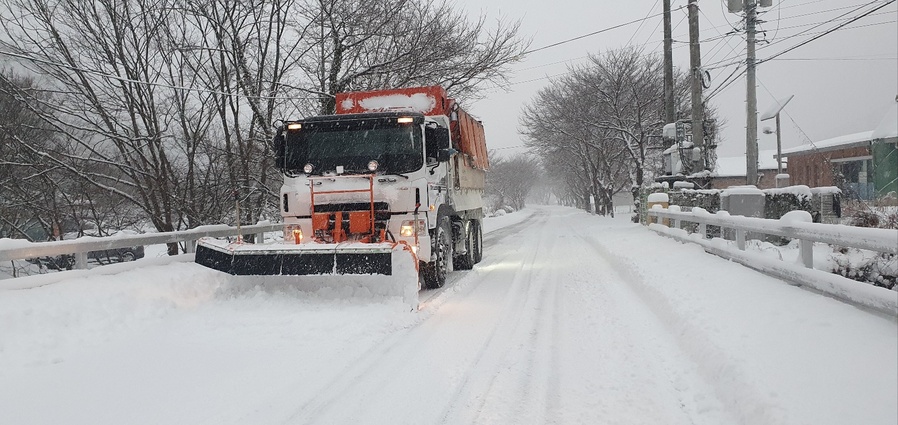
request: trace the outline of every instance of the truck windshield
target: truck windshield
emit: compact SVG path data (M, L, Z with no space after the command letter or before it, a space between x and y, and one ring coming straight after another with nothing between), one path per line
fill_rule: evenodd
M343 166L345 173L369 173L368 164L372 159L378 162L378 172L401 174L415 171L423 167L423 137L419 126L377 125L381 122L370 126L360 125L327 126L323 125L304 125L302 130L288 132L285 156L285 168L292 173L300 173L306 164L311 164L315 174L336 170L336 166Z

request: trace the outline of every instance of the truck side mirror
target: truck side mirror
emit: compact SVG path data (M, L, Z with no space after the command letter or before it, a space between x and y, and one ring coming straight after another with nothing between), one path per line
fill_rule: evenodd
M440 149L437 153L437 161L440 162L447 162L450 160L451 156L455 151L455 150L450 148L446 148L444 149Z
M273 139L272 143L272 147L274 154L274 158L277 169L283 170L285 162L285 147L286 143L284 134L283 127L278 127L277 131Z

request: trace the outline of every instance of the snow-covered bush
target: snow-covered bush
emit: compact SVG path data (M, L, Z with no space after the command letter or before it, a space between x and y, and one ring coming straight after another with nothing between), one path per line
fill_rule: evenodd
M851 248L836 248L832 256L833 264L832 272L851 279L898 291L898 258L894 254L880 253Z
M765 218L772 219L778 219L791 211L801 210L810 212L813 210L811 203L812 196L809 188L805 186L797 186L784 189L792 189L794 190L773 189L765 190ZM797 190L793 189L800 188L805 189L805 191Z
M832 272L849 278L898 291L898 256L887 253L877 253L864 250L844 248L835 248L832 257L834 263ZM849 224L853 226L862 227L890 229L898 229L898 211L892 211L888 209L880 209L871 208L864 210L858 210L851 215Z

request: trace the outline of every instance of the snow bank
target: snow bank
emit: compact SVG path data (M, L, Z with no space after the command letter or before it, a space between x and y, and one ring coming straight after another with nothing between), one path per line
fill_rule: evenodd
M893 291L867 283L855 281L826 271L807 268L797 262L788 262L770 258L753 252L739 250L732 242L723 239L705 240L698 234L690 234L680 229L673 229L657 224L650 224L650 229L687 243L692 242L704 247L706 251L764 273L803 286L814 289L838 299L846 301L881 312L891 317L898 317L898 292Z
M650 232L640 235L635 224L630 227L606 225L604 229L585 230L602 236L596 240L605 255L616 260L616 269L654 312L693 360L722 403L736 415L736 423L755 424L894 424L898 419L898 362L898 340L895 321L824 296L791 286L732 262L705 254L700 246L661 239ZM670 233L686 237L686 231L669 229Z
M484 218L483 225L483 233L487 234L506 227L523 222L531 216L533 212L527 208L513 213L504 213L498 216ZM505 211L503 210L498 210L497 213L500 211Z

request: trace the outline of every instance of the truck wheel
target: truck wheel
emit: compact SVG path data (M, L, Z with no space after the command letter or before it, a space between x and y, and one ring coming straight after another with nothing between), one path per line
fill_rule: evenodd
M456 269L463 270L468 270L472 269L475 263L474 256L475 236L476 238L473 221L468 221L464 231L466 253L454 258L454 265Z
M135 259L135 254L131 251L124 251L120 256L120 261L123 262L127 262L134 261Z
M442 287L445 283L447 275L451 271L452 257L452 235L451 226L448 217L444 217L440 222L436 229L433 256L434 260L426 265L424 275L426 287L432 289Z
M473 264L481 263L483 255L483 245L482 230L481 226L480 221L476 220L472 220L471 224L473 236L473 244L472 248Z

